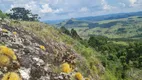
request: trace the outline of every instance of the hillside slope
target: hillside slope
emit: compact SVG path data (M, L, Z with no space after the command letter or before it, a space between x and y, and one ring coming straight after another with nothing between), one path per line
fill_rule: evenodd
M0 61L0 79L4 80L8 80L6 78L14 76L16 80L20 80L21 79L16 79L18 74L19 75L21 76L22 80L75 80L76 76L73 76L77 73L75 72L80 72L85 80L85 78L90 78L90 80L98 80L102 79L106 80L104 75L105 73L105 69L97 58L96 56L100 56L93 49L89 48L87 48L79 43L78 41L74 40L70 37L62 33L61 31L46 24L38 22L27 22L21 21L21 22L9 20L6 21L1 21L0 24L0 52L3 56L3 47L11 51L11 49L14 51L13 56L15 52L15 54L17 58L12 59L4 58L4 62ZM62 64L65 64L63 63L67 63L71 66L72 70L70 73L65 73L62 69ZM5 75L6 73L10 74L12 75ZM9 54L9 51L4 53ZM90 68L90 64L91 62L92 66ZM17 75L13 73L12 72L18 73L17 74ZM7 63L7 60L9 60L9 63Z

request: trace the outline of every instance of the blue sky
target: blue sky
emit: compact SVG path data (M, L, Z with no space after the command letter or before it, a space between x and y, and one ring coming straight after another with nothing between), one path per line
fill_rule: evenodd
M142 7L141 9L142 4L142 0L0 0L0 9L5 12L9 12L11 8L16 7L25 7L25 8L30 10L34 13L40 14L41 20L52 20L65 19L77 17L93 16L109 14L113 13L117 13L130 12L142 11Z

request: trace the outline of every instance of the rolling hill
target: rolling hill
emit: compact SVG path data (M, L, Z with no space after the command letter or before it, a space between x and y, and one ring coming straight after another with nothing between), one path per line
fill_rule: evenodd
M90 21L94 22L95 21L110 20L117 19L126 18L134 16L142 16L142 11L138 11L140 12L135 12L123 13L111 14L99 16L93 16L87 17L75 18L78 20Z
M141 38L142 32L142 17L138 16L135 16L131 17L118 19L108 20L104 20L95 22L89 21L85 21L74 19L67 20L56 25L59 27L59 26L63 26L69 29L70 29L74 28L79 34L80 36L85 38L91 35L100 35L105 36L111 38Z

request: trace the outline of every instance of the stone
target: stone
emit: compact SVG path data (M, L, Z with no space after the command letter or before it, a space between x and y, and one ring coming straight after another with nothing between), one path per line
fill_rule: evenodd
M19 69L19 71L21 75L24 80L29 80L30 78L30 68L26 69L27 68L23 68Z
M29 57L31 56L25 55L23 55L19 60L21 64L21 66L25 67L26 68L30 68L32 64L31 65L32 61L33 60Z
M14 43L9 47L16 49L23 48L23 45L19 43Z
M28 40L26 38L23 42L24 45L27 46L31 44L32 43Z
M32 59L36 61L36 65L41 66L41 65L45 65L44 61L42 59L35 57Z

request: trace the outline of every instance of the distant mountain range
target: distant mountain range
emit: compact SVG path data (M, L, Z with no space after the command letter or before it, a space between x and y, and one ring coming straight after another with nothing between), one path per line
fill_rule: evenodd
M62 20L64 19L60 20L51 20L41 21L48 24L57 24L65 20ZM66 20L67 20L67 19L66 18Z
M122 13L112 14L106 15L96 16L92 16L86 17L74 18L77 20L86 21L93 22L105 20L110 20L117 19L126 18L134 16L142 16L142 11L138 11L140 12L134 12L126 13ZM49 24L57 24L63 21L67 20L68 19L63 19L61 20L50 20L42 21Z
M138 11L140 12L134 12L126 13L122 13L112 14L99 16L93 16L95 17L92 16L88 17L76 18L78 20L93 21L97 21L108 20L117 19L126 18L134 16L142 16L142 11Z

